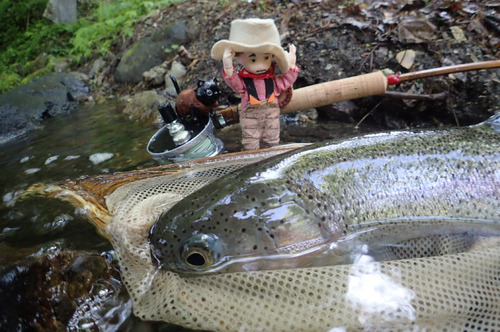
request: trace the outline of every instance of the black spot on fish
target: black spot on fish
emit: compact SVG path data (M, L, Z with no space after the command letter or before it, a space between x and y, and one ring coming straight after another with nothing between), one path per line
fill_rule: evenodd
M258 246L256 245L254 245L253 248L255 250L257 250Z
M246 232L246 230L247 229L243 228L242 227L241 232L245 233L243 232Z

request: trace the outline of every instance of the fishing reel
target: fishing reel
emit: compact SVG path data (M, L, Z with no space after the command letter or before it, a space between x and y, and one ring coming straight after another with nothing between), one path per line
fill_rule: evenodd
M180 117L169 102L159 105L158 109L166 125L159 130L150 140L147 147L148 153L162 164L185 161L218 155L224 146L222 141L215 136L213 131L214 125L210 116L190 116Z
M158 106L158 110L166 125L153 136L148 144L147 149L151 156L162 163L171 162L177 162L201 158L217 155L223 148L223 142L214 136L213 129L220 129L228 125L239 122L238 107L220 109L218 102L221 91L218 85L218 81L215 77L207 81L199 80L196 88L180 91L178 84L174 76L170 75L173 84L178 95L176 102L175 109L169 101Z

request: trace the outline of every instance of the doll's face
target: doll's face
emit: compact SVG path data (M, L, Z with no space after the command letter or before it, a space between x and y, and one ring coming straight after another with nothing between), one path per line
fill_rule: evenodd
M249 72L253 74L262 74L266 72L271 66L273 55L270 53L261 53L245 52L241 52L236 56L236 60Z

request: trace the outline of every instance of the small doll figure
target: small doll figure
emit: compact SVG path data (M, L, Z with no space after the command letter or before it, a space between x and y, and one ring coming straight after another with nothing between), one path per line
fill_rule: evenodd
M297 77L299 70L295 64L296 60L296 47L291 44L289 53L282 49L279 33L272 19L245 19L243 20L234 20L231 24L229 40L221 40L214 45L211 52L213 59L223 59L223 77L228 86L242 96L240 116L240 121L242 128L242 143L245 150L253 150L261 148L260 141L262 140L264 148L271 147L279 144L279 118L280 112L279 97L286 94L291 94L291 88ZM233 58L244 67L237 73L233 63ZM276 63L283 75L275 76L275 67Z

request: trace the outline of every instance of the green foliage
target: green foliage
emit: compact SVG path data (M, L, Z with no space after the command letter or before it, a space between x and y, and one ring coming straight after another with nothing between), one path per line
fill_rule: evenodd
M102 54L108 53L114 40L118 39L121 34L129 37L133 35L134 31L133 25L141 18L154 10L171 4L179 0L157 0L153 1L131 0L121 0L123 1L101 2L92 16L79 20L80 27L76 32L72 40L73 47L71 53L76 55L77 61L91 56L94 50Z
M0 0L0 21L2 25L0 32L0 93L19 84L53 69L53 62L47 62L44 68L28 66L29 63L39 58L41 54L46 54L49 58L74 56L77 61L89 58L94 54L105 54L110 51L113 44L121 35L132 36L134 32L134 25L143 17L154 10L181 0L96 0L78 6L80 19L75 24L54 24L46 20L42 15L49 0Z
M54 66L55 66L55 62L54 57L51 57L42 68L36 69L21 80L20 84L25 84L31 81L32 80L48 74L52 72L53 72Z
M12 40L29 28L31 24L38 21L42 18L43 12L49 0L26 0L22 1L16 0L2 0L0 3L0 22L2 22L2 31L0 34L0 49L5 49L7 45L9 45Z
M20 84L21 80L21 78L17 73L10 71L12 72L7 72L1 71L0 74L0 93L4 93L4 92L13 88Z

